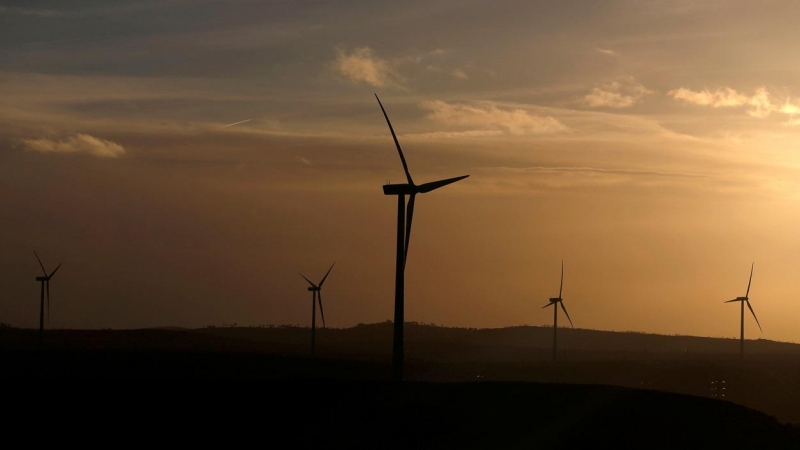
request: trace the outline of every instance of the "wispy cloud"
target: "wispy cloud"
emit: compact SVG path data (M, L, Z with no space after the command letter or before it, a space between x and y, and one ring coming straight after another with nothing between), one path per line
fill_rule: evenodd
M22 146L27 150L42 153L84 153L103 158L117 158L125 153L125 149L120 145L114 142L85 134L77 134L61 140L52 140L47 138L33 139L25 139L21 140Z
M677 100L681 100L688 103L699 105L716 107L732 107L741 106L749 103L749 97L739 93L733 89L729 88L719 89L713 92L708 90L694 91L684 88L670 90L667 94Z
M775 112L787 115L791 117L800 114L800 106L795 104L788 98L782 104L774 99L765 86L759 86L752 95L742 94L731 88L727 87L712 91L708 90L694 91L683 87L669 91L667 95L687 103L715 108L748 107L747 113L753 117L764 118ZM796 125L798 121L792 118L786 124Z
M532 115L529 111L519 108L503 108L492 102L482 102L474 104L454 104L436 100L423 102L420 106L429 111L428 118L448 125L466 127L483 130L499 130L513 135L536 134L547 134L565 131L567 127L553 117Z
M595 47L595 50L600 53L611 56L615 56L618 54L614 51L609 49L607 49L597 47Z
M652 186L690 186L694 188L701 185L709 186L714 184L714 175L676 171L656 171L619 168L608 168L589 166L554 166L506 167L502 166L486 167L480 169L483 173L482 179L486 181L489 185L504 191L512 191L516 189L521 189L528 192L538 189L564 189L621 185Z
M245 120L244 120L228 124L224 125L222 126L224 127L229 127L244 123L251 121L253 120L251 119L247 119Z
M505 132L501 130L477 130L455 131L439 131L420 133L404 134L403 139L426 141L431 140L448 139L471 138L476 138L501 135Z
M452 76L455 78L463 80L469 79L469 77L464 70L460 69L456 69L452 71Z
M487 169L517 173L590 173L613 174L636 176L670 177L685 178L709 178L710 176L705 174L673 171L638 170L632 169L615 169L584 166L532 166L530 167L496 167Z
M632 77L626 77L602 85L594 88L590 93L584 96L583 100L592 107L627 108L637 103L652 91L640 84Z
M349 52L341 48L336 49L336 58L332 64L334 71L348 79L354 82L367 84L376 87L398 86L402 83L402 78L393 69L391 64L386 60L377 57L371 48L367 47L356 48Z

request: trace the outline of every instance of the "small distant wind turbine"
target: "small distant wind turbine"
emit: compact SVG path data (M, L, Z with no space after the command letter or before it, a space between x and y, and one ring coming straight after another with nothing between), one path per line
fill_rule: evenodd
M746 303L756 322L760 330L763 331L752 307L749 301L749 292L751 285L754 266L754 262L751 266L751 272L745 297L738 297L723 303L741 302L740 329L740 358L743 359L744 355L744 316L745 318L744 307L745 303Z
M47 313L48 321L49 323L50 309L49 283L51 279L60 267L60 263L53 272L48 275L46 270L37 253L34 251L36 257L43 272L44 276L36 277L36 281L41 282L40 321L40 325L39 336L40 344L43 340L44 315L45 299L45 295L47 299Z
M407 257L416 195L427 193L468 177L467 175L431 182L420 185L414 184L407 165L406 160L387 114L377 95L375 95L388 125L399 155L408 183L398 184L387 184L383 186L384 195L396 195L398 198L397 225L395 297L395 304L393 330L392 377L394 381L403 381L403 335L404 313L404 273ZM410 196L407 208L405 202L406 195Z
M552 306L554 307L554 325L553 330L554 334L553 341L553 362L557 361L557 327L558 305L560 305L569 320L571 327L575 328L563 303L562 295L564 270L563 260L562 259L561 272L561 279L558 297L549 299L549 303L543 307L543 309Z
M307 290L312 292L312 316L311 339L311 355L315 356L315 339L316 317L316 303L319 302L321 316L323 323L323 327L325 327L325 323L323 307L321 297L321 289L327 277L335 264L334 262L317 286L302 274L300 274L310 285Z

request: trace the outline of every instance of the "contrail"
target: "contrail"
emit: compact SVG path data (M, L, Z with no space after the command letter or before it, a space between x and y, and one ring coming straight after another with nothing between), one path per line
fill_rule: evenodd
M239 124L251 121L252 119L248 119L246 120L245 120L229 124L222 126L225 127L230 127Z

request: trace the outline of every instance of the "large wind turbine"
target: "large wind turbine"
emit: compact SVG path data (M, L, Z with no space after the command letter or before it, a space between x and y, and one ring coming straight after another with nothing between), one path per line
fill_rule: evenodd
M467 175L416 185L411 176L403 153L391 123L385 110L376 94L377 99L393 138L408 182L403 184L387 184L383 186L384 195L394 195L398 197L397 224L395 300L392 369L392 378L400 382L403 378L403 335L404 313L404 271L407 258L416 195L427 193L470 176ZM410 196L407 208L405 201L406 195Z
M553 331L554 335L553 340L553 362L557 361L557 327L558 305L560 305L569 320L571 327L574 327L567 311L563 303L562 295L564 270L563 260L562 259L561 272L561 279L558 298L549 298L549 303L543 307L543 309L552 306L554 307L554 322Z
M41 286L40 305L40 323L39 338L40 344L43 340L44 315L45 303L45 295L47 299L48 322L49 320L49 310L50 306L49 285L50 280L61 266L60 263L53 272L48 275L46 270L37 253L34 251L36 257L43 272L43 276L36 277L36 281L40 282Z
M756 322L760 330L763 331L753 309L749 301L749 292L752 280L754 266L754 262L751 266L751 272L745 297L738 297L723 303L740 302L741 304L740 331L740 358L744 358L744 316L745 318L744 307L745 303L746 303Z
M311 339L311 355L315 356L315 335L316 313L316 303L319 302L321 316L323 323L323 328L325 325L324 312L321 297L321 289L327 277L335 264L334 262L317 286L302 274L300 274L310 285L307 290L312 292L312 316Z

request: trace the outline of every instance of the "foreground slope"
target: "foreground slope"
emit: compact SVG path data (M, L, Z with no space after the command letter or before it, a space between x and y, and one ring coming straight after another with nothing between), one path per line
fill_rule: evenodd
M161 442L208 443L208 439L258 439L268 446L315 448L686 448L800 448L800 430L765 414L727 401L662 392L600 385L506 382L437 383L417 382L394 383L380 379L386 371L382 363L303 358L251 352L167 350L110 350L84 350L0 351L3 364L0 374L14 389L6 398L6 408L18 412L6 421L8 430L30 426L28 410L34 415L39 405L95 405L80 414L59 414L54 426L66 430L82 429L86 424L116 435ZM70 389L53 394L53 390L37 390L33 386L49 386L53 380L71 380ZM41 437L46 440L61 434L49 432Z

